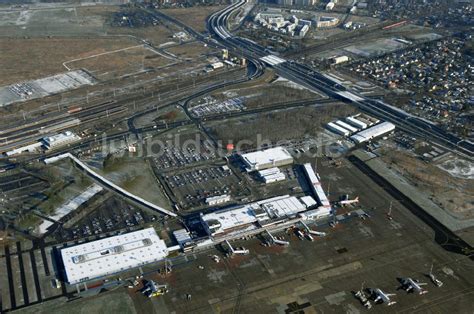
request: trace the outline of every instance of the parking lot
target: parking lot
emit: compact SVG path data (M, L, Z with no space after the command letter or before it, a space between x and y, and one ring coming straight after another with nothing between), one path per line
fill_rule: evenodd
M93 205L91 210L86 214L81 217L74 218L60 226L53 235L57 241L68 241L115 231L120 229L136 227L148 223L163 221L163 216L157 214L155 215L149 212L133 206L120 199L111 196L98 206Z
M241 111L246 109L246 106L244 104L244 97L238 97L225 100L221 102L211 96L206 96L200 100L197 105L191 106L190 110L193 116L197 117L201 117L205 116L212 115L229 112Z
M153 160L156 168L161 169L175 168L187 166L195 163L208 161L216 158L216 155L210 143L203 141L195 141L187 145L182 145L181 148L171 144L167 143L159 153Z
M163 179L168 189L174 192L171 194L176 198L176 202L183 208L187 209L192 207L199 208L205 205L205 199L209 197L226 194L230 195L234 198L239 199L251 192L243 186L242 179L226 166L209 165L208 166L178 173L168 172L161 177Z

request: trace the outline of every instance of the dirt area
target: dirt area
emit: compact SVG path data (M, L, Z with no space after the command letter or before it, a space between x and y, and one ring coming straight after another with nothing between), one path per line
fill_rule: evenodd
M196 42L190 42L192 43L188 43L180 45L179 45L165 49L168 52L175 55L180 58L190 58L194 59L205 56L205 55L210 53L211 52L216 52L217 54L217 50L207 47L205 47L202 43Z
M87 7L32 10L16 11L12 12L0 11L0 35L0 45L2 49L2 57L0 61L0 85L5 85L25 80L38 78L66 71L62 63L71 60L137 45L141 39L146 39L156 46L172 40L172 34L180 29L167 24L161 24L151 27L139 28L113 27L109 25L111 14L119 10L119 6L89 6ZM144 65L159 66L159 59L147 58ZM117 66L115 60L110 63L111 68ZM131 63L142 63L132 59ZM103 63L103 59L97 62Z
M2 57L0 60L0 84L5 85L29 79L35 79L67 71L62 63L74 59L123 48L135 45L134 41L126 38L40 38L24 39L0 38L0 45L2 48Z
M458 217L466 218L470 218L474 217L474 187L472 180L460 178L450 175L432 163L425 162L405 152L400 150L394 155L393 149L386 149L381 157L385 162L389 164L397 170L415 186L422 191L428 194L433 201L441 207L448 210Z
M142 46L131 46L126 48L128 50L122 50L105 54L92 55L80 60L68 62L67 66L72 69L85 69L99 80L106 80L115 78L152 68L159 68L174 62L172 58L164 56Z
M198 6L200 7L180 8L166 9L162 10L163 13L173 17L186 24L194 29L199 32L203 32L206 31L206 20L209 15L225 7L226 6L208 6L210 7Z

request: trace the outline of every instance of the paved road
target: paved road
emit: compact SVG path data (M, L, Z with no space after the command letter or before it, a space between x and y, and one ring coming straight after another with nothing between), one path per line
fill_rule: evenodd
M400 129L425 139L439 144L459 154L472 158L474 150L474 144L459 138L449 133L437 126L423 119L419 118L379 100L371 99L348 89L304 64L280 58L276 54L252 41L235 36L226 28L230 14L245 4L248 0L241 0L218 12L212 14L208 20L208 31L218 39L220 43L235 53L255 62L265 57L279 58L279 62L266 61L279 75L293 81L323 93L331 97L354 104L362 110L380 118L396 124Z

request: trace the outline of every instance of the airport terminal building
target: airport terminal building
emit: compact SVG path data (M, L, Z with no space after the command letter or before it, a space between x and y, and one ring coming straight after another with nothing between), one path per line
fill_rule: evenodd
M87 281L120 272L147 264L163 260L168 254L168 249L164 241L159 238L153 227L145 229L94 241L65 248L61 250L61 256L64 267L66 281L70 284L74 284Z
M288 219L296 217L300 213L309 209L316 201L308 202L309 195L302 198L298 198L294 196L284 195L252 203L234 207L227 209L203 215L201 215L201 221L205 229L210 236L215 236L227 234L236 231L248 230L275 224Z

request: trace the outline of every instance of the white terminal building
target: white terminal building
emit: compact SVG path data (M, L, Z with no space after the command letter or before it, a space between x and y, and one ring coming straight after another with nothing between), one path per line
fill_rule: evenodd
M330 215L332 211L331 205L321 184L318 174L314 171L312 166L307 162L304 166L305 173L311 185L312 190L316 197L319 205L316 209L311 210L301 214L301 217L308 219L318 219L326 217Z
M395 130L395 125L389 122L382 122L362 131L359 132L351 136L350 139L357 143L361 143L369 141L375 138L389 133Z
M86 281L124 271L144 265L162 260L168 255L168 249L164 241L159 238L154 228L148 228L146 229L102 239L62 249L61 255L68 284L74 284Z
M240 206L234 207L228 209L207 214L201 216L201 221L208 234L212 236L226 234L235 231L257 229L255 228L276 224L289 218L294 218L300 213L308 210L308 205L311 206L316 202L311 202L310 197L298 198L293 196L285 195Z
M248 172L281 166L288 165L293 163L293 158L290 154L285 148L281 147L275 147L269 149L243 154L242 153L241 158L245 164Z

